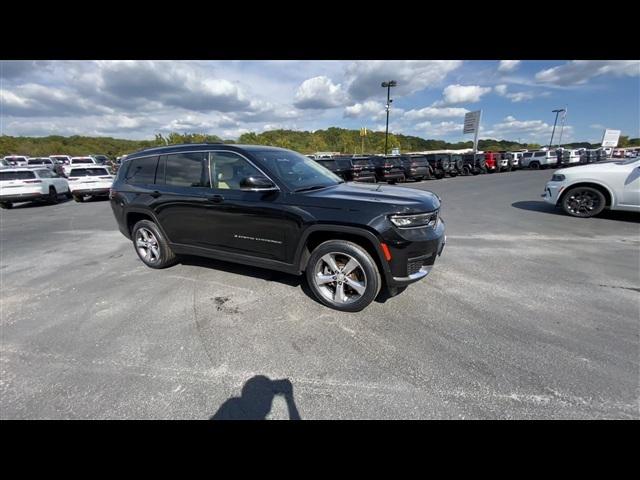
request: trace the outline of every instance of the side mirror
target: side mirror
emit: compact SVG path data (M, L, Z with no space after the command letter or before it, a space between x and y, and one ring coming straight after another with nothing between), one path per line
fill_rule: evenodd
M263 176L258 175L254 176L250 176L243 179L240 183L240 189L244 191L261 191L265 192L270 191L274 191L278 190L277 186L270 180Z

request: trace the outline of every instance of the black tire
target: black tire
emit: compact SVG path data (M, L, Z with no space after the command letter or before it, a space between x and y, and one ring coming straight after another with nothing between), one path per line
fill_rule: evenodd
M1 202L0 205L1 208L6 209L12 209L13 207L13 203L11 202Z
M532 162L529 164L529 168L533 170L537 170L540 169L540 165L539 162Z
M450 177L454 178L459 174L457 173L459 172L451 170L453 171L450 171L449 176L450 174Z
M73 195L73 199L77 202L79 203L83 203L84 201L84 197L80 195Z
M437 170L435 173L435 177L436 179L440 179L444 178L445 174L445 172L440 170Z
M166 268L175 264L178 260L176 256L169 246L166 239L156 224L148 220L141 220L134 225L131 236L135 251L144 264L152 268L159 269ZM148 250L152 253L148 256L143 255L137 245L137 241L143 239L149 232L152 234L150 239L145 241L148 247L142 247L143 250ZM155 245L155 251L152 250Z
M68 199L72 199L73 195L72 195L71 191L67 191L65 194L65 197Z
M562 198L561 204L564 211L569 215L581 218L588 218L597 215L603 211L606 205L606 200L604 195L597 189L589 187L575 187L567 191Z
M47 203L52 205L55 204L59 203L58 193L57 192L55 188L56 187L51 186L49 189L49 194L47 198Z
M343 240L329 240L321 244L313 250L306 267L306 276L309 287L318 301L329 307L340 311L351 312L360 311L370 304L377 296L382 285L381 277L376 263L367 251L355 243ZM338 285L337 281L326 283L321 286L317 279L317 275L331 276L332 272L328 265L322 258L330 255L334 256L336 266L345 268L348 256L356 260L359 266L351 273L357 277L348 281L357 281L361 286L364 280L364 291L360 294L350 287L347 280L341 287L345 293L347 302L339 302L328 297L338 298Z
M464 176L468 176L473 174L472 171L471 167L469 165L465 165L463 168L463 174Z

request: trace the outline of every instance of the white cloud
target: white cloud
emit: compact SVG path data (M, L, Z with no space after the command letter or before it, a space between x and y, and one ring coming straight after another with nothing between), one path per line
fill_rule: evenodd
M466 109L458 107L435 107L431 106L420 109L407 111L403 116L407 120L416 121L428 119L444 118L465 117L463 116L470 111Z
M559 66L539 71L535 76L536 81L540 83L548 83L558 85L577 85L586 83L591 78L602 75L610 74L616 76L640 76L640 61L633 60L598 61L590 60L574 60Z
M494 87L495 92L499 95L505 97L509 99L515 103L523 101L532 99L538 96L546 96L550 93L546 92L542 92L537 94L531 91L512 92L508 92L508 88L507 85L501 84Z
M365 117L370 118L375 121L379 120L386 115L386 110L384 105L380 102L369 100L362 103L357 103L353 105L346 107L344 111L344 117L355 118L360 118ZM403 110L391 107L394 114L399 114L403 113Z
M435 103L438 105L448 105L464 103L475 103L480 101L481 97L491 91L491 87L483 87L475 85L462 85L456 84L447 86L443 91L443 100Z
M521 61L519 60L501 60L499 65L498 67L498 71L503 72L510 72L514 70L520 65Z
M451 121L445 121L434 124L428 120L415 125L415 129L420 132L423 136L432 137L437 137L446 136L452 133L456 132L462 135L463 125L462 123L458 123Z
M505 138L524 137L529 140L544 144L549 141L553 126L541 120L519 120L510 114L501 122L495 124L489 129L485 130L481 129L482 138ZM573 137L573 127L569 125L564 125L563 132L563 143ZM557 126L555 134L559 134L559 129Z
M334 84L331 79L325 76L318 76L306 80L299 86L295 94L295 106L302 109L325 109L338 107L344 104L348 100L340 84Z
M367 61L352 62L347 68L346 79L350 96L354 99L360 101L373 97L381 98L387 94L380 85L383 81L396 80L397 86L391 89L392 96L402 96L411 94L429 87L438 86L444 81L448 74L461 66L463 62L458 60L414 61Z

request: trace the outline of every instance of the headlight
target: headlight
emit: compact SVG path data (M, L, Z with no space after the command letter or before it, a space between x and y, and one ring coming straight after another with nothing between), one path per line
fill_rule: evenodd
M429 213L410 215L393 215L389 216L390 221L396 226L400 228L434 227L436 225L438 217L438 211Z
M560 182L565 180L565 175L561 174L553 174L551 180L552 181Z

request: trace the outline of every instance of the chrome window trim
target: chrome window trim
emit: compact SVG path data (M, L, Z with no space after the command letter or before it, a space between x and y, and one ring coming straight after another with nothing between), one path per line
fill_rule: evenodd
M247 157L241 153L233 150L227 150L215 149L209 151L209 155L210 161L211 159L211 154L217 152L221 152L232 153L237 155L243 158L250 164L260 172L266 178L272 182L277 190L281 191L280 187L277 184L272 178L268 175L257 165ZM230 189L236 191L273 191L273 189L250 189L246 190L238 189L240 190ZM211 160L209 164L210 175L211 175ZM211 183L213 185L212 179L210 179ZM214 189L213 187L210 188Z

